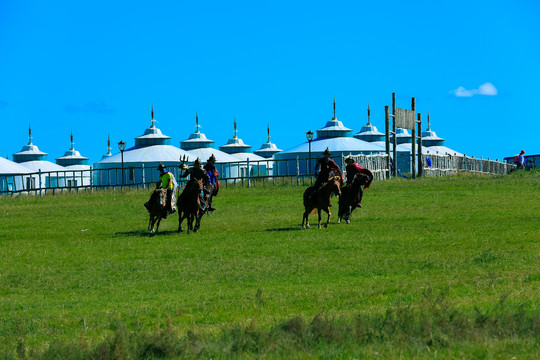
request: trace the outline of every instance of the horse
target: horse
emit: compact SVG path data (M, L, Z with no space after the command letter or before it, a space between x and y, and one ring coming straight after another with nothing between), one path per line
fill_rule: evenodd
M152 194L149 201L145 205L149 213L149 220L148 231L153 235L157 233L161 219L166 217L167 213L166 206L167 197L167 193L166 189L156 189Z
M351 184L343 188L341 195L339 199L338 222L339 224L342 218L345 219L347 224L350 224L350 219L352 212L362 200L363 192L362 186L364 186L370 183L372 179L368 175L361 173L356 173Z
M200 227L200 221L206 210L201 209L201 202L199 194L203 191L203 180L199 179L188 183L182 194L182 198L178 205L179 221L178 232L183 232L182 224L183 220L187 218L188 227L187 231L188 235L190 231L197 232ZM195 220L195 226L192 225Z
M303 195L303 201L305 209L302 222L302 227L306 228L310 227L308 218L309 214L316 209L318 210L318 228L321 229L321 210L324 210L328 215L327 221L324 228L327 228L331 214L330 209L331 198L334 193L338 197L341 193L341 176L332 176L319 190L316 197L310 197L310 194L316 189L312 186L307 188Z

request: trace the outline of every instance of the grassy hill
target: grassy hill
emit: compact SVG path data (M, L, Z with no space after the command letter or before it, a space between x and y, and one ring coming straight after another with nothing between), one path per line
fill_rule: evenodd
M336 223L337 202L329 229L301 229L303 187L282 185L250 188L223 188L214 202L219 211L203 218L199 234L176 233L177 215L163 221L157 236L149 237L146 231L148 217L143 206L150 191L102 192L64 196L0 198L0 358L100 358L209 357L358 358L363 356L404 357L499 357L538 358L540 354L540 175L521 173L506 176L466 176L408 181L398 179L375 182L364 194L363 208L355 211L350 225ZM317 216L309 216L313 225Z

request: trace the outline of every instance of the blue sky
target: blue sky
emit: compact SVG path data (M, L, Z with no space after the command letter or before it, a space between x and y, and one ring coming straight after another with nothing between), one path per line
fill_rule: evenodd
M539 153L540 115L535 111L538 107L540 72L540 1L332 1L162 1L153 3L130 1L0 1L0 119L3 130L0 137L0 157L17 152L27 143L28 125L32 126L33 142L53 160L69 149L69 134L73 131L76 150L97 162L106 151L106 138L110 134L114 154L118 151L115 143L123 139L130 147L150 124L150 109L153 104L158 127L178 146L195 129L195 111L199 114L202 131L220 147L233 135L233 119L237 119L239 136L256 151L266 140L266 125L270 124L272 141L284 150L305 141L305 132L323 127L332 116L332 100L336 97L337 118L356 133L367 121L366 108L370 103L372 123L384 132L384 105L391 105L391 94L396 91L398 107L409 108L411 97L416 97L417 112L430 114L432 129L446 140L446 145L462 153L493 159L512 155L524 148L528 154Z

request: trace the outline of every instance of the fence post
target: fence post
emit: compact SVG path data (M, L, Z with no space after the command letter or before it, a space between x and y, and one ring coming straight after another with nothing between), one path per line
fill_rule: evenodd
M248 157L247 159L247 167L246 171L247 177L247 187L250 188L250 161Z
M142 185L143 189L147 188L145 186L145 172L144 163L140 165L142 165Z
M299 157L297 154L296 161L296 168L297 172L296 170L297 180L297 185L299 185L300 184L299 179L300 172L299 167Z
M41 181L42 172L40 168L38 172L39 174L39 195L42 196L42 179Z

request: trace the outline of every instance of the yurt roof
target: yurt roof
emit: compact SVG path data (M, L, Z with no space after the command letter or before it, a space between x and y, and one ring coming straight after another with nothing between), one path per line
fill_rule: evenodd
M33 172L32 170L28 168L23 165L19 164L4 158L0 157L0 174L4 175L9 174L25 174Z

